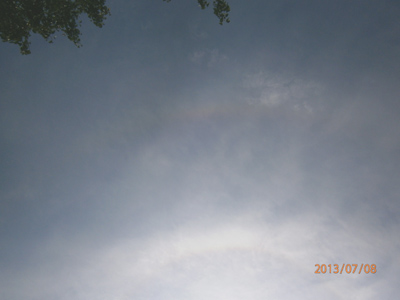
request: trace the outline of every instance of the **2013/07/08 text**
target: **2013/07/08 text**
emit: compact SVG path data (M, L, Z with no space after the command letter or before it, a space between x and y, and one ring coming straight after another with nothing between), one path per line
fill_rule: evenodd
M335 274L342 274L344 270L347 274L353 273L351 274L354 274L357 270L359 265L357 264L342 264L342 265L339 272L339 265L337 264L332 264L334 265L328 264L329 265L323 264L315 264L315 267L317 267L316 271L313 273L318 274L332 273ZM377 272L376 265L374 264L361 264L359 269L358 274L361 274L363 272L367 274L370 273L374 274Z

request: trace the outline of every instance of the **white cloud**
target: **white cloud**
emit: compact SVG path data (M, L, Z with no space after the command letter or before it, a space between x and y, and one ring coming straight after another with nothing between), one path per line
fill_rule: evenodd
M322 90L322 86L315 82L309 82L296 78L293 76L280 76L261 72L245 75L242 83L243 87L251 96L248 96L247 101L250 103L264 105L268 107L275 107L284 105L293 110L308 113L312 113L314 110L313 104L321 94Z
M207 66L209 68L211 68L227 60L228 60L228 58L225 54L221 54L219 50L217 49L208 49L204 50L201 50L195 51L189 55L189 60L194 63L199 64L203 64Z
M193 52L189 57L189 60L195 63L201 63L201 62L203 59L206 53L205 51L197 51Z
M220 299L221 297L263 299L270 297L285 299L294 295L300 298L325 295L325 299L346 299L350 296L365 295L365 299L373 299L378 294L376 289L387 288L382 282L385 270L380 270L379 286L372 288L367 283L371 275L350 275L314 274L316 263L359 263L378 263L373 259L381 256L385 250L389 253L397 253L391 248L399 246L388 242L394 233L389 231L386 237L369 228L360 228L356 217L353 225L347 221L345 231L326 222L326 218L316 212L305 213L279 222L272 222L262 217L267 212L246 211L221 218L217 215L200 218L177 226L172 230L160 230L144 237L108 238L109 243L99 247L84 239L88 237L66 239L58 238L50 240L41 251L41 260L32 268L27 266L13 277L18 279L19 284L24 283L24 288L17 293L14 285L2 286L5 298L10 287L13 294L22 298L39 299L45 297L82 300L87 298L128 300L132 298L139 299ZM385 249L376 249L378 243Z

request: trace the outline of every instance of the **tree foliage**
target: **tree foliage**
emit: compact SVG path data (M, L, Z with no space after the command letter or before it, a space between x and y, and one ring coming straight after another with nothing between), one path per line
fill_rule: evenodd
M32 32L39 34L51 44L55 38L55 32L61 32L78 47L81 47L80 38L81 33L80 30L81 23L80 16L85 13L91 22L98 27L102 27L108 15L110 15L110 10L105 4L106 0L0 0L0 36L3 42L7 42L19 45L21 54L30 54L29 39ZM219 19L219 23L222 25L224 21L229 23L228 14L230 10L228 3L224 0L213 0L214 13ZM205 0L197 0L201 8L204 9L209 6L209 2ZM165 0L164 1L169 2L172 0Z
M46 40L51 43L53 42L55 33L61 31L65 35L77 46L80 47L80 32L79 28L81 24L80 15L83 13L87 14L92 23L99 27L103 27L105 18L110 14L109 8L105 6L105 0L0 0L0 36L4 42L9 42L19 45L22 54L30 54L29 46L30 44L29 39L31 32L39 34Z
M219 21L219 24L222 26L223 22L229 23L230 21L229 17L230 7L228 3L224 0L214 0L213 3L213 10L214 14L218 17ZM203 0L197 0L201 8L204 9L210 5L209 1ZM171 2L171 0L165 0L163 1L170 2Z

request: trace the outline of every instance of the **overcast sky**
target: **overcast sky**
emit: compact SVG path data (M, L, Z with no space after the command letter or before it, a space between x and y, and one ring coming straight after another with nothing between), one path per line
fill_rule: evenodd
M60 33L53 45L32 35L31 55L22 56L16 45L0 43L0 298L6 300L172 300L361 299L393 299L398 298L400 274L400 21L400 3L396 1L295 1L229 0L231 23L220 26L210 7L203 12L195 0L173 0L170 4L159 0L120 0L107 3L112 13L101 30L85 20L82 29L82 48L77 48ZM315 274L317 264L376 264L377 273Z

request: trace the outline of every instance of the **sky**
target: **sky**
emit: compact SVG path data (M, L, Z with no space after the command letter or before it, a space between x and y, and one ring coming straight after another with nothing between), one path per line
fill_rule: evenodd
M398 298L400 273L400 21L400 3L396 1L229 0L231 23L220 26L210 7L202 11L195 0L164 2L160 0L107 1L112 13L101 30L83 18L81 49L60 34L52 45L32 34L31 55L23 56L16 45L0 42L0 299L9 300L142 300L336 299L393 299ZM334 274L334 264L359 264L356 273ZM376 267L376 273L359 272L361 264ZM319 264L328 266L325 273L315 274Z

